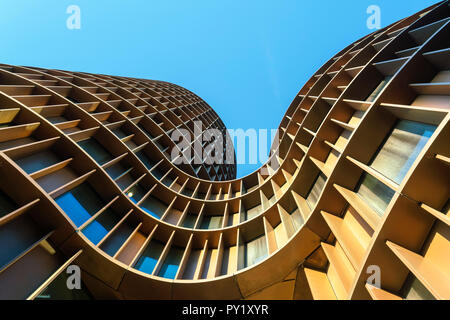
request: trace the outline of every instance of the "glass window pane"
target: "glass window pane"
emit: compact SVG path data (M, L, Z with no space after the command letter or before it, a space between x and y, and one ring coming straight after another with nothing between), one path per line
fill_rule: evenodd
M165 211L166 211L167 207L165 204L156 198L150 195L140 204L140 208L151 215L156 218L161 218Z
M145 273L152 274L153 271L164 248L164 244L160 242L152 239L150 243L143 253L134 267L136 269Z
M172 247L166 257L160 271L159 270L158 276L170 279L174 279L178 270L180 262L182 258L184 251L184 249L176 247Z
M92 138L78 142L79 146L85 150L97 163L101 165L113 159L113 158L109 152L99 143L93 138Z
M266 240L264 235L260 236L255 239L246 243L245 250L246 250L245 255L245 267L250 266L257 263L262 260L266 257L268 253L266 244Z
M10 197L0 189L0 217L2 217L10 213L16 209L18 208L18 207Z
M110 230L112 230L115 225L120 221L120 217L115 214L112 210L107 209L100 214L101 215L82 230L83 234L92 242L96 245L98 243L105 237Z
M324 174L320 173L316 179L306 199L307 203L311 209L315 206L321 193L326 181L326 177Z
M418 279L414 277L411 282L407 286L405 292L405 299L408 300L435 300L434 296L428 291Z
M84 183L71 190L55 199L55 201L74 223L78 227L88 220L93 215L101 209L102 209L104 205L101 199L95 191L88 184Z

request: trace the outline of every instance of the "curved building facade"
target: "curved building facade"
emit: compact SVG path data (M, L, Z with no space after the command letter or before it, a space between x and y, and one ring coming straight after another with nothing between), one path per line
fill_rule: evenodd
M373 33L346 47L317 71L302 88L289 107L279 126L279 137L271 159L260 170L237 180L234 162L220 164L190 161L175 162L171 152L178 147L172 138L172 132L183 129L194 137L208 129L216 129L223 135L224 149L229 142L224 124L213 110L193 92L166 82L0 64L0 299L416 299L450 299L449 197L450 193L450 6L444 1ZM77 285L77 270L81 271L81 290ZM210 142L200 140L201 147L206 148Z

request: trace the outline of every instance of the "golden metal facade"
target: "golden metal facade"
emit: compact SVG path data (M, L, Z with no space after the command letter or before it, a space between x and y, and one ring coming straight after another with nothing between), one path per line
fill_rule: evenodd
M207 128L225 129L223 123L211 108L193 93L166 82L6 65L0 67L0 299L63 298L57 286L69 265L79 265L82 270L82 281L94 298L153 299L450 299L449 191L450 187L450 47L449 2L445 1L365 37L342 50L314 74L297 95L281 121L278 154L279 168L274 171L266 163L267 173L258 171L235 181L235 165L174 165L169 158L174 144L169 134L177 128L195 129L194 120L201 120Z

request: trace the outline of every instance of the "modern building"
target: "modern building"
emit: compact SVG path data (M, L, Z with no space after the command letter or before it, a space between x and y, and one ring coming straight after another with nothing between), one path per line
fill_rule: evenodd
M213 128L223 133L226 142L226 129L219 117L206 103L190 91L167 82L7 65L0 65L0 299L401 299L450 299L450 293L450 140L450 8L447 0L358 40L337 54L316 72L298 93L281 121L278 147L272 152L279 165L274 171L269 163L250 175L236 180L236 165L187 162L175 164L170 152L177 146L170 135L181 127L191 133ZM81 289L69 289L67 283L76 284L77 266L81 269Z

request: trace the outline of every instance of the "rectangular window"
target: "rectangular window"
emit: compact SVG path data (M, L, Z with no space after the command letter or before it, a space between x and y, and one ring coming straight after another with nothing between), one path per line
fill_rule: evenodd
M399 120L371 162L370 166L398 184L400 184L415 160L433 133L436 128L435 126L423 123L406 120Z
M249 220L255 217L262 212L261 208L261 204L258 204L253 207L249 209L247 209L246 214L246 220Z
M166 257L160 271L159 270L158 276L170 279L174 279L178 270L180 262L182 258L184 252L183 248L176 247L172 247Z
M290 216L291 214L294 229L296 230L300 229L300 227L304 224L304 220L301 214L299 209L297 208L296 208L291 212Z
M156 240L151 240L150 243L141 256L134 267L136 269L145 273L152 274L153 271L164 248L164 244Z
M55 199L55 201L73 222L77 227L81 226L85 222L101 209L105 206L99 195L95 192L93 188L86 183L84 183L69 191Z
M357 194L373 209L381 216L386 209L395 192L377 179L369 174L365 174L361 180L361 183L357 191Z
M83 229L83 233L90 241L96 245L98 243L107 235L107 233L115 227L120 220L120 217L115 214L112 210L106 209L101 215Z
M145 188L141 187L139 183L135 185L127 191L127 195L134 203L138 203L145 195L147 192L143 189Z
M147 169L151 170L150 169L156 164L148 158L144 152L144 151L141 150L141 151L135 153L138 158L142 161L147 168Z
M327 178L326 177L323 173L320 173L316 179L306 198L306 201L311 210L314 206L315 206L324 187Z
M411 275L411 279L408 280L404 288L405 294L404 298L407 300L436 300L435 298L426 288L416 277L412 276Z
M158 199L150 195L140 204L140 208L149 214L156 218L161 218L167 208L167 205L162 202Z
M197 216L192 214L187 214L185 218L183 223L183 227L188 228L193 228L197 219Z
M245 244L245 267L247 267L257 263L262 260L266 257L268 253L267 248L265 235L262 235L250 241Z
M48 167L53 165L61 161L56 155L46 149L45 151L36 153L16 160L16 163L27 173L32 173Z
M97 142L95 138L92 138L84 140L78 142L79 146L85 150L99 165L102 165L107 162L113 159L112 155L98 142Z
M218 229L222 227L223 216L204 216L201 224L200 229Z
M10 197L0 189L0 217L2 217L12 212L16 209L18 208L18 207Z

